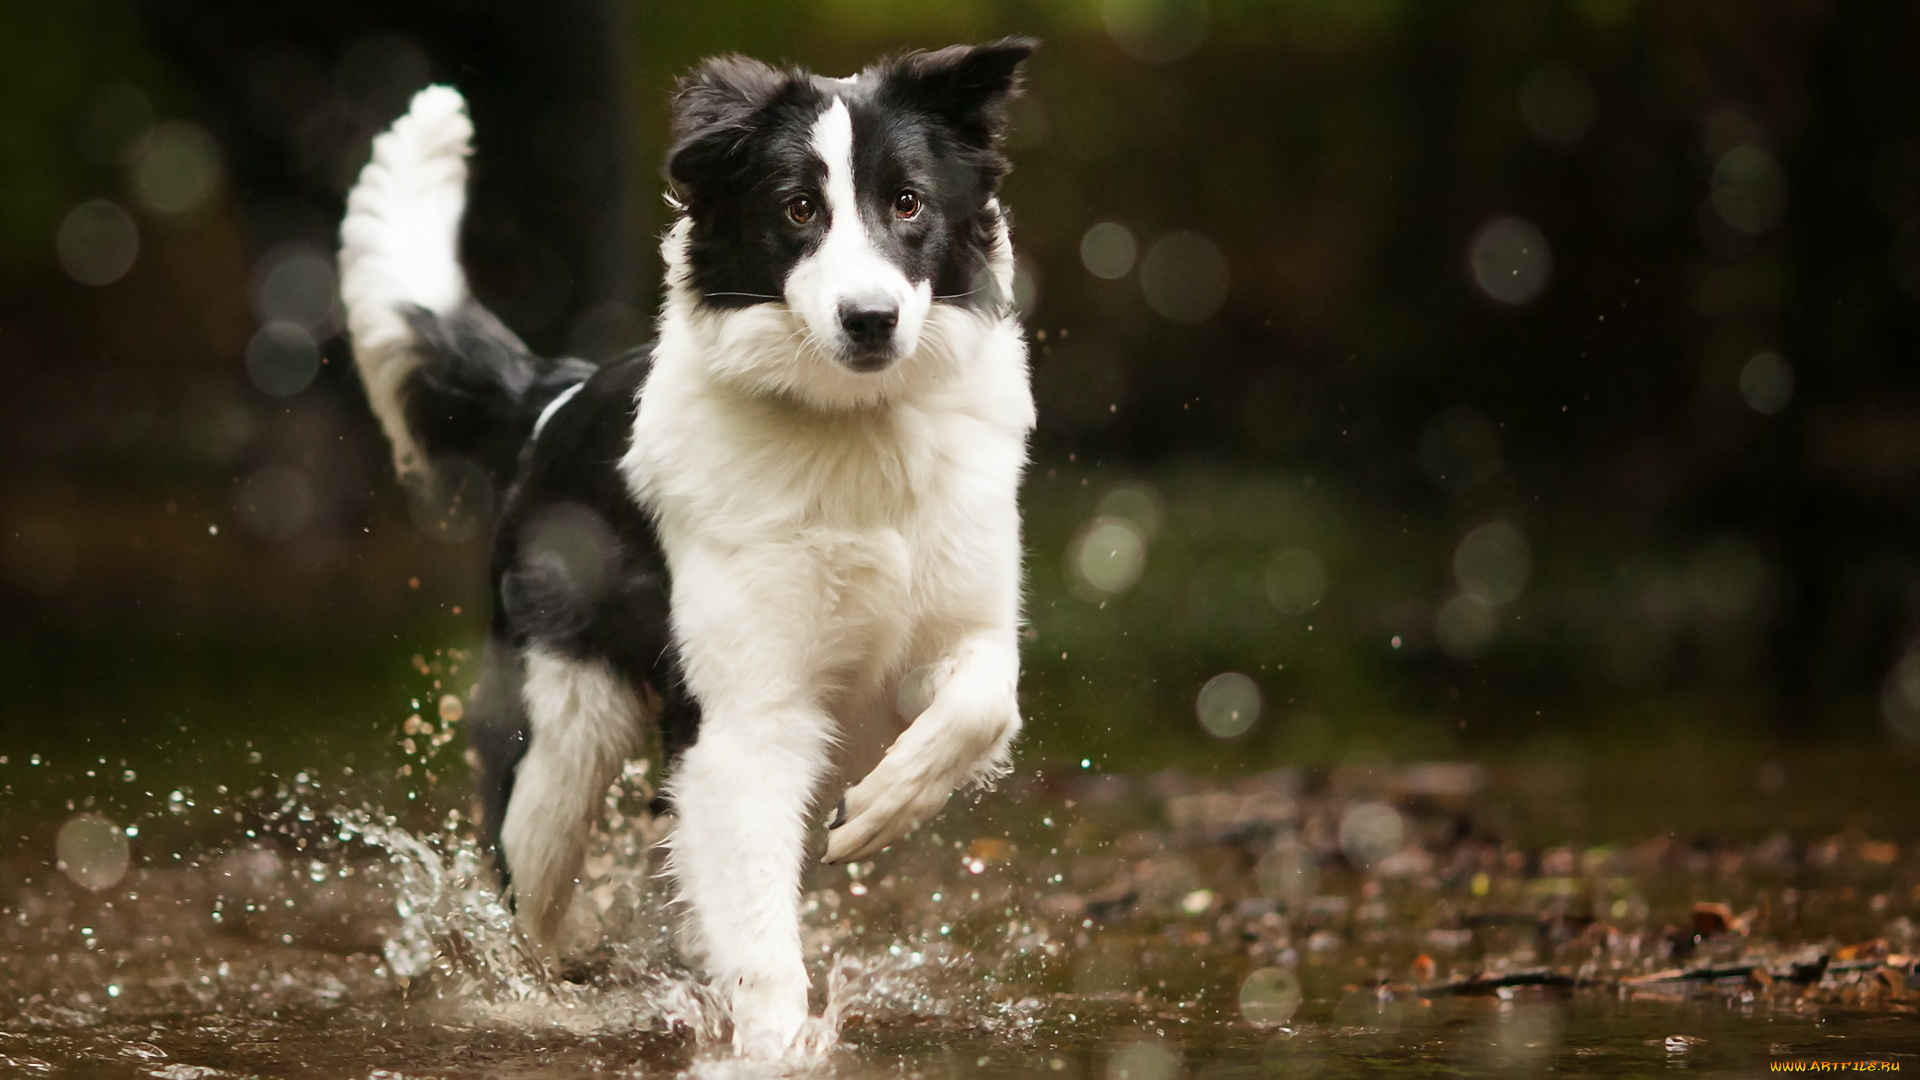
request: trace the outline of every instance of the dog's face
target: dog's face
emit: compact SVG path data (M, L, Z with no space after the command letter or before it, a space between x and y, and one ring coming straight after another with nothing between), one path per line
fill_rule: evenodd
M824 361L838 367L835 376L879 376L916 354L939 305L994 312L1006 307L1003 221L994 194L1007 165L998 148L1007 103L1032 42L1011 39L988 45L909 54L845 79L829 79L732 56L708 61L683 81L675 102L676 143L668 162L669 175L687 216L682 278L695 303L714 313L740 312L766 327L764 307L784 312L791 327L785 336L795 364Z

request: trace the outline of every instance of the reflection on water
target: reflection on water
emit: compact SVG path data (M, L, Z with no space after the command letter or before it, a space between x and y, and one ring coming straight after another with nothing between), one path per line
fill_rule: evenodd
M1427 1072L1627 1074L1677 1064L1714 1071L1764 1069L1767 1058L1918 1060L1913 918L1920 913L1920 862L1913 849L1859 832L1747 844L1690 844L1663 837L1633 846L1527 849L1491 835L1492 807L1514 797L1481 767L1425 764L1205 780L1171 771L1143 777L1024 773L976 807L955 810L876 862L814 869L805 901L807 953L836 1047L824 1061L834 1072L865 1076L1010 1075L1117 1080ZM58 852L20 849L5 857L0 1072L21 1075L161 1077L519 1077L733 1071L715 1055L725 1024L712 998L676 957L673 913L662 899L648 768L637 762L612 790L570 919L571 941L562 958L536 956L516 934L461 811L411 805L398 817L305 775L278 791L209 798L173 791L133 823L82 808L57 829Z

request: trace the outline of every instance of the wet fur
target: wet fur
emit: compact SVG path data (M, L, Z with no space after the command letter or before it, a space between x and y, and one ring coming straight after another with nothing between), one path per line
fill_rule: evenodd
M780 1057L801 1044L809 1010L798 914L800 876L828 807L840 807L825 850L830 861L868 858L936 813L956 787L1001 773L1018 728L1020 541L1016 493L1033 419L1024 341L1010 306L1013 264L1007 222L997 200L1004 107L1032 43L1012 41L908 55L839 81L732 57L708 62L681 83L669 171L683 214L665 237L666 293L656 346L603 368L536 357L468 298L451 245L462 203L468 130L455 93L431 88L377 145L343 225L342 286L362 373L404 473L431 490L451 475L489 475L504 493L491 567L495 601L480 688L469 721L487 833L497 844L522 924L536 941L556 941L600 797L653 722L675 761L665 789L676 817L668 860L700 963L731 1006L734 1047L756 1057ZM788 210L803 196L821 211L804 222ZM899 212L910 189L919 211Z

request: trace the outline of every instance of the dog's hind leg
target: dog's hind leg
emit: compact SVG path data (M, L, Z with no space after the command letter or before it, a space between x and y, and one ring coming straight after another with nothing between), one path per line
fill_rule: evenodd
M554 945L584 853L586 836L602 809L604 794L625 760L639 749L644 709L633 687L604 660L578 660L532 646L525 652L522 690L530 739L515 774L500 836L500 850L510 874L519 923L536 942Z
M522 690L522 658L519 651L498 637L491 637L484 648L480 681L468 704L465 726L470 752L469 762L475 772L475 791L483 837L488 848L498 860L501 830L517 772L527 748L528 726ZM502 858L499 863L504 879L507 870Z
M818 782L826 770L832 721L816 707L785 703L772 695L744 692L736 696L705 700L697 741L686 751L668 788L678 819L670 842L672 867L711 980L729 1001L735 1051L751 1057L776 1058L791 1050L808 1016L808 979L803 962L798 911L801 874L808 842L808 815ZM744 690L754 683L733 683Z

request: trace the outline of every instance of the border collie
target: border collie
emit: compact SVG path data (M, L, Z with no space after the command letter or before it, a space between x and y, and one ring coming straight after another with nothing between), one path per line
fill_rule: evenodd
M839 80L732 56L707 61L679 84L667 172L678 217L664 237L665 292L655 345L608 365L537 357L471 297L456 252L472 130L459 94L428 87L374 147L342 223L341 287L359 369L404 481L447 498L484 479L500 500L491 567L494 611L469 725L483 814L522 927L535 942L555 946L603 793L654 723L672 763L663 791L674 815L666 860L700 966L729 1005L736 1051L767 1058L793 1050L810 1014L798 910L801 873L830 806L826 861L866 860L937 813L957 787L1001 775L1017 732L1021 548L1016 492L1034 419L1025 343L1010 301L1014 261L999 189L1005 111L1033 42L1011 40L903 55Z

